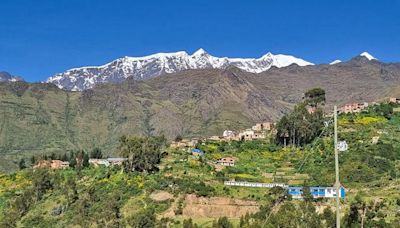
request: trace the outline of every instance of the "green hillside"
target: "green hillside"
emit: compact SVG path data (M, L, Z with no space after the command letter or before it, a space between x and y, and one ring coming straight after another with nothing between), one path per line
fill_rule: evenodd
M193 157L188 151L167 149L159 165L159 171L145 173L125 171L117 167L111 168L70 168L63 170L32 169L28 168L12 174L5 174L0 177L0 220L3 226L15 225L21 227L192 227L196 224L201 227L274 227L332 227L334 223L334 199L317 199L295 200L287 196L284 190L278 188L268 189L224 186L223 181L234 179L238 181L263 182L280 182L292 185L325 186L332 186L334 179L334 162L331 124L313 142L300 146L289 146L285 148L275 144L273 133L269 139L256 141L223 143L213 142L197 145L206 153L204 158ZM339 140L346 140L349 146L348 150L340 153L339 157L341 182L347 191L347 198L341 202L343 206L341 215L343 227L361 227L361 222L366 227L400 227L400 178L400 114L383 111L382 106L376 106L360 114L339 115ZM214 161L224 156L233 156L238 159L235 166L221 169L214 166ZM374 143L371 138L379 136L378 140Z
M251 100L256 104L261 104L253 107L247 107L246 100L250 94L260 94L247 83L237 85L229 75L223 75L218 71L206 72L202 71L187 75L178 75L143 82L128 81L122 84L108 84L99 86L95 89L81 92L69 92L61 90L50 84L29 84L24 82L12 83L0 83L0 152L3 156L0 166L0 170L7 171L15 170L17 166L13 161L39 154L63 153L82 149L88 151L96 147L101 148L105 154L116 154L116 148L119 138L123 135L152 135L163 134L169 139L174 139L177 135L192 136L205 136L213 134L219 134L225 129L242 129L252 124L257 120L275 118L279 115L278 110L287 108L283 106L277 110L262 103L269 100L260 101L259 97ZM262 111L264 117L255 116L255 110Z

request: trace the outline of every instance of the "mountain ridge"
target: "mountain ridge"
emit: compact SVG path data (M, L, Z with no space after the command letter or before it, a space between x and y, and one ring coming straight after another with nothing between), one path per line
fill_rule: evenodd
M0 74L0 82L8 81L9 82L24 81L22 77L12 75L9 73L5 71L1 71Z
M308 89L319 87L326 90L326 109L330 111L333 105L340 106L349 102L370 102L391 96L399 96L400 80L400 64L394 64L371 61L364 57L356 57L349 61L333 65L325 64L303 67L294 64L283 68L272 67L270 70L256 74L244 71L234 66L230 66L224 69L202 69L188 70L143 80L136 80L131 77L121 83L105 83L81 92L66 91L50 83L0 82L0 154L4 154L4 162L15 160L15 154L25 154L56 153L80 149L89 150L95 147L100 147L109 154L114 154L120 135L133 135L164 134L169 140L179 135L186 137L201 137L221 134L226 129L235 130L244 129L258 122L267 121L275 121L291 110Z
M75 91L80 91L91 88L100 83L115 82L123 82L127 77L132 77L137 80L142 80L147 79L165 74L176 73L184 70L197 69L224 69L229 66L235 66L250 73L259 73L267 70L274 66L279 68L288 66L292 64L296 64L301 66L312 65L314 64L289 55L276 54L276 56L269 52L259 58L239 58L217 57L211 55L201 48L191 55L184 51L168 53L158 53L141 57L131 57L127 56L119 58L101 66L93 66L74 68L48 78L47 82L56 84L60 88Z

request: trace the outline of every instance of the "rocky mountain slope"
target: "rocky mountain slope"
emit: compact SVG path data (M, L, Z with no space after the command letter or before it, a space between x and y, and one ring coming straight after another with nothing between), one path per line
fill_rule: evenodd
M10 73L3 71L1 72L0 73L0 82L8 81L11 82L19 81L23 81L24 80L20 77L11 75Z
M76 92L62 90L52 84L41 83L31 84L24 82L0 82L0 152L4 155L0 165L4 169L17 166L9 161L16 161L20 156L82 149L89 150L95 147L101 147L107 155L114 153L121 135L165 134L170 140L179 134L188 137L201 137L218 134L227 129L237 130L246 128L259 121L276 120L291 109L302 97L305 90L315 87L325 88L327 94L327 110L334 104L340 105L349 102L373 101L392 95L398 95L400 86L400 64L388 64L358 56L349 61L335 64L314 65L301 67L294 65L283 68L272 67L269 71L256 74L247 72L232 66L222 69L188 70L140 81L129 78L124 83L112 84L101 84L92 89Z
M235 66L245 71L255 73L259 73L267 70L273 66L278 67L284 67L292 64L296 64L300 66L312 65L312 63L287 55L275 55L268 53L260 58L256 59L252 58L229 58L225 57L221 58L212 56L202 49L200 49L191 55L183 51L174 53L160 53L142 57L126 57L115 60L102 66L84 67L72 69L65 72L57 74L49 78L47 82L52 83L63 89L75 91L80 91L91 88L100 83L121 82L127 78L132 77L137 80L149 79L160 75L180 72L184 70L195 69L225 69L229 66Z

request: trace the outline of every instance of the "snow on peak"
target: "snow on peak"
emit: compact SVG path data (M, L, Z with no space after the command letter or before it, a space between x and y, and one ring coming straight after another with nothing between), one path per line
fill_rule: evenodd
M296 64L299 66L315 65L313 63L305 61L305 60L298 58L297 58L293 56L280 54L274 55L271 54L274 62L273 61L273 66L275 66L279 68L288 66L292 64Z
M332 65L337 64L343 62L340 60L335 60L330 63L328 64Z
M279 68L288 66L292 64L296 64L300 66L313 65L313 64L302 59L287 55L275 55L270 52L257 59L255 58L239 58L217 57L208 54L204 49L200 48L191 55L184 51L168 53L158 53L141 57L132 57L126 56L115 60L104 65L98 66L83 67L71 69L65 72L57 74L49 78L47 82L56 84L60 88L68 90L83 90L92 88L98 83L117 82L121 82L130 77L139 80L151 78L167 73L173 73L190 69L224 69L230 66L235 66L245 71L253 73L259 73L267 70L274 66Z
M359 55L365 57L369 60L378 60L376 58L371 55L367 52L364 52Z
M199 49L192 54L192 56L200 56L205 54L209 54L202 48Z

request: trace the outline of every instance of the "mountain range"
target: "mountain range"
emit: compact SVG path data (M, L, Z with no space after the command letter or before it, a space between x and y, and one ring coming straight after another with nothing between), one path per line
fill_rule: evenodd
M52 83L63 89L74 91L80 91L91 88L100 83L112 83L121 82L132 76L136 80L143 80L162 75L174 73L192 69L225 69L230 66L235 66L247 72L255 73L259 73L267 70L274 66L279 68L288 66L292 64L296 64L300 66L313 65L313 64L304 60L288 55L275 55L268 53L259 58L241 58L215 57L209 54L203 49L199 49L191 55L183 51L172 53L159 53L143 57L123 57L101 66L84 67L71 69L65 72L54 75L47 80L48 83Z
M202 137L221 134L225 129L236 130L244 129L260 121L276 121L291 110L295 104L301 100L305 91L311 88L320 87L326 90L326 111L331 110L333 104L340 105L350 102L372 102L391 96L400 97L400 63L385 63L360 55L350 60L337 63L301 66L294 64L284 67L272 67L259 73L248 72L235 66L228 66L222 69L190 69L172 73L167 73L144 80L137 80L132 76L119 83L101 83L92 88L76 92L61 89L51 83L29 83L22 81L13 82L9 80L0 83L0 153L3 158L0 162L0 170L7 170L17 167L12 161L16 161L20 157L46 153L63 153L67 151L82 149L89 150L95 147L101 148L105 154L115 154L119 137L123 135L153 135L164 134L169 140L179 135L186 137Z

